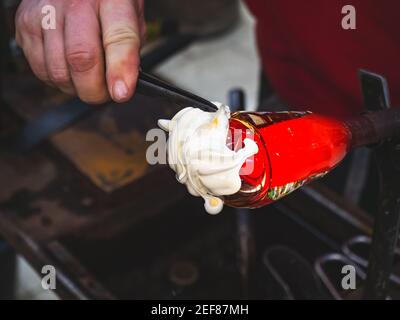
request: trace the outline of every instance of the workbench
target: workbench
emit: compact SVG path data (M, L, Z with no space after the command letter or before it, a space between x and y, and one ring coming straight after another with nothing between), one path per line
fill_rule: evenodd
M138 95L131 101L121 105L107 104L52 136L29 152L0 151L0 234L40 273L44 265L53 265L57 272L57 294L63 299L170 298L244 298L237 261L238 239L234 210L228 207L216 217L205 214L201 198L189 197L184 187L176 182L173 172L165 165L150 166L144 157L148 143L145 138L146 132L155 126L158 118L169 119L182 106L168 107L148 101L145 96ZM357 235L372 236L373 220L371 216L322 185L314 182L275 204L251 212L256 243L254 260L259 261L266 247L280 243L298 251L311 263L326 253L340 251L345 240ZM28 122L70 98L44 86L28 74L9 74L5 76L3 93L5 104L0 111L2 126L1 135L6 136ZM257 262L251 269L252 297L264 298L267 284L263 279L264 272Z

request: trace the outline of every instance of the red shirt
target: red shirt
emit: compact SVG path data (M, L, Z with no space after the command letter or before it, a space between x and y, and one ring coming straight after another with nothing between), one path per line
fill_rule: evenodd
M400 0L346 0L309 0L305 1L289 0L247 0L249 8L257 18L257 37L262 64L270 83L278 94L297 110L308 110L341 117L359 113L363 109L357 71L360 67L383 75L388 79L392 105L399 106L400 102ZM342 29L342 6L351 4L356 8L356 30L346 30Z

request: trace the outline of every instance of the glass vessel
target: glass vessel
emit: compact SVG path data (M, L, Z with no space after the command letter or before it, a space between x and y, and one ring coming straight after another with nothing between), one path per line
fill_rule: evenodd
M248 158L242 167L240 173L242 184L240 191L233 195L224 197L224 202L228 205L236 207L244 207L257 208L277 200L309 182L324 175L339 164L351 147L351 133L347 125L341 121L307 112L236 112L231 115L230 124L230 132L227 139L227 145L233 150L237 150L243 147L245 138L250 138L257 143L259 150L257 154Z

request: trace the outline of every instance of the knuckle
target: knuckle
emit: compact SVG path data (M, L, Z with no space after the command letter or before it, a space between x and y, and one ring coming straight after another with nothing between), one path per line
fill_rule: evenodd
M29 11L25 10L22 11L17 13L16 18L16 25L18 29L26 30L31 28L32 20Z
M104 47L106 50L109 46L121 44L139 44L140 40L138 35L136 31L132 28L128 26L121 26L119 27L111 28L111 29L105 32L103 38L104 36L103 43Z
M49 74L50 80L57 84L62 85L66 85L70 83L70 78L68 70L64 68L52 68L51 70L50 68Z
M73 51L69 52L66 56L67 62L71 68L73 72L85 72L90 70L96 66L99 62L99 60L98 55L97 55L95 50L81 50L79 51Z
M29 36L40 36L41 34L41 30L39 24L37 23L37 19L34 19L34 18L29 10L22 10L16 17L16 29L19 33L20 32Z

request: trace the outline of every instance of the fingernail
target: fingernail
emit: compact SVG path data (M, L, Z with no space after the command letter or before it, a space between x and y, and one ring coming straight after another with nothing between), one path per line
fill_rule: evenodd
M115 100L123 100L127 98L128 94L128 90L126 84L121 80L117 80L114 85L113 88L113 96Z

